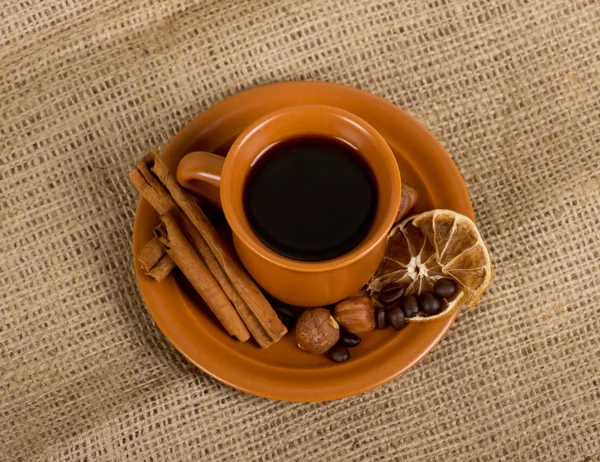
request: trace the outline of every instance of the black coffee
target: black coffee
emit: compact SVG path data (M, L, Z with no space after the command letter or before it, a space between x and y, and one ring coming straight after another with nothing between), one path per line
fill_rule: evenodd
M346 253L358 245L368 233L375 215L378 199L376 184L370 168L354 148L344 142L322 137L306 137L306 138L287 140L274 145L261 155L251 169L244 189L244 205L247 218L255 233L263 243L281 255L297 260L316 261L331 259Z

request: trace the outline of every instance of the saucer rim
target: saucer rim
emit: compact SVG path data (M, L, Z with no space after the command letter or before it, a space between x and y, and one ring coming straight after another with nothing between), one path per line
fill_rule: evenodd
M236 380L235 375L225 373L205 357L198 359L197 355L191 354L189 350L197 350L198 345L193 345L175 334L163 312L151 303L152 293L147 291L148 284L135 255L137 250L141 247L139 226L140 211L149 205L141 198L137 206L134 221L133 244L135 272L139 290L149 312L164 335L174 347L194 365L217 380L231 387L258 396L285 401L313 402L334 400L349 397L371 390L391 381L406 372L423 359L442 339L458 315L460 310L447 317L436 334L423 349L400 367L369 382L355 387L336 384L311 392L298 394L298 389L283 386L277 383L265 386L265 381ZM444 155L445 166L454 170L451 174L458 180L451 185L461 205L459 212L473 218L472 206L464 180L450 156L430 132L419 122L399 107L384 99L362 90L340 84L302 81L298 82L281 82L252 88L228 97L200 113L178 132L164 149L163 153L180 152L182 140L193 139L188 144L188 148L211 128L209 124L191 138L189 133L202 117L206 118L207 113L218 113L224 105L231 104L232 100L242 100L267 92L292 91L296 94L310 91L319 92L341 91L349 96L366 99L369 103L385 107L408 122L412 131L434 150ZM165 161L172 170L178 161L172 156L165 156ZM261 364L266 368L280 371L286 368ZM174 284L174 277L169 280L160 284ZM388 144L391 142L384 136Z

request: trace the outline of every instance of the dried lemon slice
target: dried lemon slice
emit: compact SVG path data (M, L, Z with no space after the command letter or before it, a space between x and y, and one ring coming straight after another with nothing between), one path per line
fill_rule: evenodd
M475 305L489 285L493 275L493 269L488 250L475 224L467 217L449 210L434 210L408 217L392 229L389 234L384 258L378 269L368 284L367 289L373 297L389 284L397 284L405 287L405 295L418 295L424 292L432 291L436 281L443 278L453 279L459 289L451 298L444 299L441 311L433 316L425 316L420 313L407 321L427 321L440 318L449 314L464 304L471 307Z

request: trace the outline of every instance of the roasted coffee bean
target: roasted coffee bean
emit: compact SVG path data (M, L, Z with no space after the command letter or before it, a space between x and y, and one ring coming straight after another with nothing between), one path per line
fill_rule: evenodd
M290 329L294 327L296 323L296 319L295 318L291 318L287 316L283 315L278 315L279 318L282 323L286 328Z
M296 317L294 313L290 309L286 307L276 307L275 310L279 319L288 329L293 327L296 322Z
M379 308L376 313L376 320L377 328L380 329L384 329L388 326L387 319L387 314L386 309L383 308Z
M455 282L447 278L436 281L433 288L435 294L443 298L448 298L454 295L456 291L456 286Z
M294 318L296 317L296 316L291 309L285 306L277 306L275 309L278 313Z
M344 346L338 343L328 351L328 355L331 360L338 363L345 362L349 360L350 356L348 349Z
M359 345L361 341L361 339L358 335L351 333L347 332L343 332L340 337L339 343L346 347L355 347Z
M429 316L437 314L441 310L442 306L441 301L433 293L429 292L425 292L420 294L418 302L420 310L425 314Z
M389 322L394 329L398 331L402 329L405 325L405 316L404 312L400 306L401 305L396 305L388 309L387 316Z
M402 303L403 310L406 318L411 318L417 315L419 308L417 298L413 295L408 295L403 298Z
M379 299L382 303L387 305L391 305L395 303L401 299L404 293L404 286L395 284L387 284L382 290L379 295Z

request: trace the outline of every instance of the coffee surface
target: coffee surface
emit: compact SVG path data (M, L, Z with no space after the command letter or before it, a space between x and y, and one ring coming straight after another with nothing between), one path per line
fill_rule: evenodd
M244 207L249 222L255 233L263 243L279 254L295 260L312 261L328 260L343 255L358 245L368 233L376 212L378 195L373 173L368 165L354 148L342 141L317 136L283 141L271 147L258 157L251 169L244 190Z

